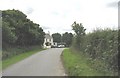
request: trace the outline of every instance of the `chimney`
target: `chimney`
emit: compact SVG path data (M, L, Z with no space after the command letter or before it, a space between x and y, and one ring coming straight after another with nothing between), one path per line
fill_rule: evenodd
M49 36L50 34L50 32L48 31Z

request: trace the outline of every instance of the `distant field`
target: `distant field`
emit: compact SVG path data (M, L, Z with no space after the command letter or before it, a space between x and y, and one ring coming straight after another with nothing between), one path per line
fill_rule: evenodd
M70 51L70 49L65 49L63 52L62 57L64 66L68 75L73 76L104 76L105 74L101 72L91 68L88 60L86 59L88 58L75 52ZM108 76L110 75L109 73Z

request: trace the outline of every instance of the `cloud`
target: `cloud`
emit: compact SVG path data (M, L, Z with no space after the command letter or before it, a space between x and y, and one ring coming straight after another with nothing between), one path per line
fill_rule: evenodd
M42 26L42 28L46 30L50 29L50 27L46 26Z
M59 15L59 13L54 11L54 12L51 13L54 15Z
M14 9L12 8L17 9L25 13L29 19L30 19L36 23L40 24L43 29L47 32L49 30L51 33L58 32L70 31L71 29L71 27L70 27L73 22L76 21L79 23L83 23L87 31L91 31L94 28L101 25L105 27L109 26L110 27L114 25L117 27L118 21L117 23L118 17L117 12L118 14L117 5L118 0L0 0L0 8L1 10ZM113 7L113 9L110 8Z
M62 29L65 31L72 31L72 27L71 29L69 28L64 29L66 28Z
M29 6L26 10L26 14L29 14L33 13L34 9L30 7Z
M117 2L112 2L107 5L109 7L113 7L117 8L118 6L118 2L116 1Z

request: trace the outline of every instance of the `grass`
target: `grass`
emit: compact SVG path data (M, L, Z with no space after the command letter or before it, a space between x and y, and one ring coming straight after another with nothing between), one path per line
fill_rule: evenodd
M11 65L16 63L34 54L40 51L45 50L43 49L36 49L38 50L34 50L26 52L20 54L7 59L3 60L2 63L2 69L4 69Z
M93 69L89 66L89 62L86 57L82 55L75 52L71 52L70 49L65 49L63 52L62 57L64 66L68 75L71 76L104 76L103 73L101 73L98 71L94 69Z

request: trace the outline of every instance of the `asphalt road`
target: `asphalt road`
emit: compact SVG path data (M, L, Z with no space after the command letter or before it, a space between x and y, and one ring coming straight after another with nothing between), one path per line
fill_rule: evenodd
M4 70L2 71L2 75L5 76L65 76L65 72L61 61L60 56L63 50L63 48L51 48L53 49L48 49L37 53L19 62L15 64L10 66Z

